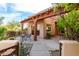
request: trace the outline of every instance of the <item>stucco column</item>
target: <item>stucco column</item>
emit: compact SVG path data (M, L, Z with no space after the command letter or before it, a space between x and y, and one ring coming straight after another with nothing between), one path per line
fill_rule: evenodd
M37 21L34 21L34 41L37 41Z

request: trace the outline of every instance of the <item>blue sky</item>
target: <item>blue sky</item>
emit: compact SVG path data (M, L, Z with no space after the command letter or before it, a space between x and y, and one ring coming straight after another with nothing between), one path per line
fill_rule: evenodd
M12 20L20 21L28 17L29 16L30 16L34 13L26 11L25 13L25 11L21 11L15 10L14 6L15 8L15 3L5 3L5 7L1 5L0 6L0 17L5 17L4 23L5 21L6 23Z
M29 0L21 0L23 1L19 0L5 0L8 1L4 3L0 3L0 17L3 17L1 16L5 17L4 24L5 24L10 21L15 20L20 22L21 20L25 20L23 19L30 17L28 16L32 16L32 15L37 13L40 12L40 11L45 9L51 6L51 2L50 2L47 0L33 0L35 1ZM19 3L18 4L18 2L19 2Z

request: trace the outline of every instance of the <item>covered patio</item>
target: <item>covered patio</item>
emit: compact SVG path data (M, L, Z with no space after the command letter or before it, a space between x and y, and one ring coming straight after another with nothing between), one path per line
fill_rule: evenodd
M57 28L57 19L61 13L62 15L66 13L65 10L64 12L62 7L61 10L61 11L55 13L55 11L54 13L52 8L48 8L48 9L42 11L32 16L31 16L28 18L20 22L22 25L22 30L25 23L26 24L28 25L28 32L27 30L28 34L29 34L33 35L34 39L34 41L37 41L37 36L40 36L38 37L45 39L49 34L50 36L51 37L60 35L60 33Z

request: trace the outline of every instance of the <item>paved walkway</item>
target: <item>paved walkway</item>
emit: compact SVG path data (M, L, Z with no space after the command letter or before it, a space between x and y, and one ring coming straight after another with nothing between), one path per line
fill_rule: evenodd
M31 48L30 55L33 56L49 56L50 55L48 49L48 48L43 42L39 41L35 42L33 44L32 50Z
M25 41L28 42L34 43L33 44L32 48L30 52L30 56L50 56L49 50L58 50L59 48L59 41L58 43L59 39L58 41L59 38L53 38L52 40L40 39L37 41ZM21 38L20 37L16 38L21 40Z
M50 56L50 54L49 50L54 50L52 51L57 50L59 50L59 47L58 40L40 40L35 42L34 41L33 46L30 53L31 56Z

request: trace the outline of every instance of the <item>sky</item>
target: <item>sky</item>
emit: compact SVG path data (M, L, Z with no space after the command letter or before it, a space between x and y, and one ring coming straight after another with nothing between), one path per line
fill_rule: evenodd
M52 4L51 0L4 0L6 1L2 0L4 2L0 2L0 17L5 17L4 24L6 24L6 23L11 21L14 20L19 21L20 23L20 21L25 19L29 17L29 16L33 16L32 15L37 13L41 11L42 10L43 10L52 6L51 2Z

